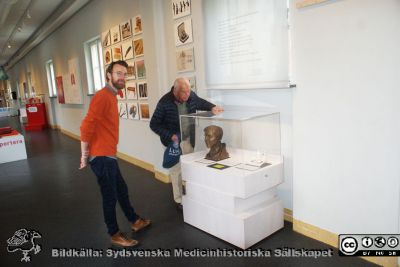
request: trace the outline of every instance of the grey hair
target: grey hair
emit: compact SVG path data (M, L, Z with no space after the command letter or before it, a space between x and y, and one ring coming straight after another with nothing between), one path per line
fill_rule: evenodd
M187 78L183 77L180 77L176 79L174 83L174 91L177 91L180 87L181 85L185 84L189 86L190 89L190 84Z

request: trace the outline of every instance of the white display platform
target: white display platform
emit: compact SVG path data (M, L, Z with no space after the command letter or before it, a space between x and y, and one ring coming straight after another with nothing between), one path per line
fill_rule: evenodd
M242 198L246 198L255 194L271 188L283 182L283 157L275 155L267 155L265 161L272 165L260 168L254 167L256 170L248 170L241 168L256 157L256 152L239 149L228 148L230 158L217 163L233 166L229 168L220 170L208 167L212 162L207 163L203 160L208 151L202 151L180 156L183 180L206 186L225 193Z
M0 139L0 163L4 163L9 162L25 159L27 158L25 143L23 135L19 134L18 132L14 131L15 133L14 135L10 135L2 136Z
M227 212L234 213L240 213L252 208L260 204L265 203L272 199L276 198L276 189L275 187L256 194L247 198L241 198L215 190L215 189L201 185L186 181L185 184L185 191L186 196L190 196L191 200L193 200L208 206L213 207L217 209L221 209Z
M234 214L202 204L196 201L191 200L190 197L183 196L183 210L185 222L243 249L247 249L283 227L283 206L280 200L276 198L267 203L255 207L245 212L238 214Z
M283 160L282 156L267 155L264 161L271 165L247 166L256 156L256 152L247 150L228 148L230 158L216 163L222 165L217 168L208 167L214 163L203 159L208 151L201 151L181 156L182 177L185 188L185 193L182 199L184 219L185 222L237 246L244 249L251 246L283 227L283 205L276 195L276 187L283 182Z

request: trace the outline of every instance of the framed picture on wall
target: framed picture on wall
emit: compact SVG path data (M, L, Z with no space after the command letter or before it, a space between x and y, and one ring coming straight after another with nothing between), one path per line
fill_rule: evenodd
M132 79L136 79L135 65L135 61L132 59L130 60L126 60L126 62L128 65L127 71L127 75L126 79L128 80Z
M129 20L126 21L120 24L120 28L121 32L122 40L124 40L132 36L132 32L131 21Z
M194 71L194 55L193 48L190 48L188 49L181 50L176 52L176 61L178 73L179 72Z
M134 49L135 55L135 57L143 56L144 52L143 39L141 38L137 39L134 39L133 42Z
M124 60L131 59L133 59L134 55L133 51L132 42L133 41L129 40L122 43L121 48L122 46L122 56Z
M193 42L192 29L192 25L190 17L189 19L175 23L174 27L175 45L178 46L191 43Z
M112 61L112 51L111 47L108 47L103 49L104 63L106 65L110 64Z
M121 45L118 44L118 45L113 46L112 49L112 60L115 61L122 60L122 52Z
M130 102L128 103L127 104L128 114L128 118L134 120L139 120L139 110L138 103L136 102Z
M136 64L137 75L138 79L142 79L146 77L146 72L145 63L144 59L140 60L137 60L135 64Z
M126 83L126 95L128 100L136 100L138 97L136 85L136 82L133 80L127 80Z
M143 30L142 29L142 22L141 15L138 15L134 17L133 16L132 21L133 33L134 35L141 34Z
M147 86L147 82L138 82L137 86L138 88L138 95L140 100L148 99L148 93Z
M110 30L108 30L104 32L101 35L102 45L103 47L107 47L111 45L111 37Z
M148 120L150 119L149 104L147 103L139 103L140 117L141 120Z
M189 0L173 0L171 1L172 15L174 19L176 19L191 14L191 1Z
M117 25L115 26L110 29L111 39L111 44L113 44L117 43L121 41L120 29L119 25Z
M118 107L119 117L124 119L128 119L128 115L127 106L125 102L118 102Z
M63 76L56 76L56 85L57 93L58 103L63 104L65 104L64 90L63 83ZM25 88L25 84L27 83L23 83L24 93L25 91L24 95L26 96L27 99L27 94Z

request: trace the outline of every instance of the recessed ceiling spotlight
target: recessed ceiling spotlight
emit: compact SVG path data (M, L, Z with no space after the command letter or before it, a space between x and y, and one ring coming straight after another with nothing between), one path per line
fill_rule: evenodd
M29 9L28 8L27 13L26 15L28 19L31 19L31 17Z
M12 47L10 43L6 46L9 48L11 48Z

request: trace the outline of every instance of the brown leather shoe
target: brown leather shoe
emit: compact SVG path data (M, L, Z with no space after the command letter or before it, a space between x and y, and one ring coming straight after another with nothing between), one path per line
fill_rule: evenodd
M133 223L132 222L131 229L135 232L137 232L146 227L150 225L151 224L151 220L147 219L140 218L138 219Z
M112 236L111 237L111 243L114 245L122 247L132 247L138 244L138 242L139 241L128 238L126 238L120 231Z

